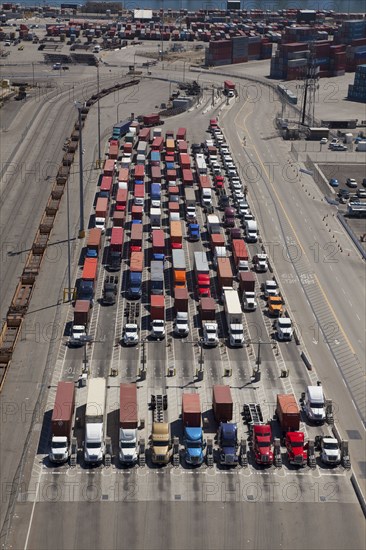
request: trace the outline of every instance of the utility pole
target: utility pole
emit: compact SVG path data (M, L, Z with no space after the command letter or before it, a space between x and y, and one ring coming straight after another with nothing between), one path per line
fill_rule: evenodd
M98 155L97 168L100 168L101 162L101 139L100 118L100 100L99 96L100 88L99 67L99 59L97 62L97 92L98 96L97 107L98 129Z
M75 102L75 106L78 110L79 118L79 175L79 185L80 207L80 217L79 238L85 238L84 219L84 206L83 183L83 155L82 132L82 118L81 113L83 106L82 102Z

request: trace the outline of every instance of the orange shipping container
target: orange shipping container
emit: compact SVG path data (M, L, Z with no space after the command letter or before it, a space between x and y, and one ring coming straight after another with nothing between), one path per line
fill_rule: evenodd
M97 274L98 262L97 258L86 258L85 260L83 269L82 274L82 279L85 280L91 280L93 281L97 279Z

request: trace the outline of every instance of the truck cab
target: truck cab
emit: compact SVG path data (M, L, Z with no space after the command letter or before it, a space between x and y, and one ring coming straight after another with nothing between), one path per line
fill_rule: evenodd
M289 463L297 466L302 467L306 466L307 462L307 451L306 446L304 442L304 433L299 431L295 431L291 432L287 432L285 438L285 444Z
M188 227L188 237L190 241L199 241L200 239L200 229L199 224L195 223L190 223Z
M271 428L269 424L259 424L253 426L253 450L255 458L255 463L263 465L273 465L273 453L272 444L271 440L272 436Z
M171 446L170 433L169 424L165 422L153 422L151 438L150 442L151 448L151 456L153 464L167 464L169 463L172 451Z
M137 429L128 429L120 428L119 435L119 459L122 464L129 465L133 464L137 462L138 454L138 444Z
M327 465L336 466L340 464L341 460L341 453L340 446L337 439L331 436L316 436L315 441L315 445L320 451L320 457L322 462Z
M188 336L189 332L188 317L188 313L186 312L177 312L176 317L174 324L174 333L179 336L184 336L182 337Z
M203 342L205 346L210 347L215 347L217 346L219 342L218 333L218 326L216 322L204 322L203 325Z
M326 417L325 404L325 400L321 384L316 386L307 386L305 394L304 408L306 415L310 421L316 424L324 424Z
M268 258L266 254L258 254L254 256L253 261L255 268L256 272L267 272L268 268Z
M257 306L257 302L255 298L255 292L253 292L247 291L243 293L243 306L245 311L253 311L255 310Z
M50 451L49 456L50 461L54 463L63 463L67 461L69 457L69 445L68 438L64 436L53 436L52 438Z
M282 315L284 308L284 301L281 295L279 294L275 296L269 296L267 301L268 313L270 316L279 317Z
M133 323L127 323L124 328L123 341L124 345L129 346L133 345L137 345L139 337L138 328L137 324Z
M164 320L160 319L154 319L151 324L151 337L156 340L161 340L165 338L166 331L165 330L165 324Z
M103 304L110 305L111 305L115 304L116 300L117 291L118 277L114 276L107 276L105 279L104 283L103 292Z
M220 458L219 460L221 465L230 466L236 466L238 463L238 457L237 453L238 445L237 431L237 427L236 423L227 423L221 422L219 427L218 436L218 441L220 453Z
M202 464L204 456L203 455L203 449L205 448L205 444L203 440L203 433L201 427L189 427L185 426L184 431L185 460L189 464L194 465L198 465Z
M84 459L86 463L91 464L97 464L102 462L103 460L105 450L104 443L103 423L96 422L98 423L86 423L86 431L84 451Z
M86 344L84 339L87 335L86 333L86 329L85 325L72 325L71 335L68 342L69 347L81 347Z
M276 320L276 332L277 338L281 341L288 341L292 340L293 332L292 323L290 318L288 317L280 317L280 318Z

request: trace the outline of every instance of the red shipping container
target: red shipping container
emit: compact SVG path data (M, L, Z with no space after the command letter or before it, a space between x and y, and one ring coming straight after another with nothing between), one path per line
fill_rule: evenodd
M183 426L192 427L201 427L201 417L200 398L199 394L195 394L183 393L182 398L182 416Z

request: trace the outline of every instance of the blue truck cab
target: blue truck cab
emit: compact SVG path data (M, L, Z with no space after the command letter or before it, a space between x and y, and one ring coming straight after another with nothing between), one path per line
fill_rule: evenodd
M199 241L200 239L200 228L199 224L194 223L190 223L188 227L188 234L189 240L194 241Z
M87 248L86 254L86 258L98 258L98 254L97 250L93 249Z
M204 458L203 451L205 447L205 443L203 440L203 433L202 428L198 427L184 427L185 461L189 464L194 465L198 465L202 464Z
M237 451L238 447L237 428L237 423L220 423L218 434L218 440L220 455L219 461L221 465L230 466L236 466L238 463L238 456Z
M128 293L131 298L140 298L142 294L142 273L140 272L130 272L129 279Z

